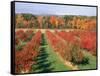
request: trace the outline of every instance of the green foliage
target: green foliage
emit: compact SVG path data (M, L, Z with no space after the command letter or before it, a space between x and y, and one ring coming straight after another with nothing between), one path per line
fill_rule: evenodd
M21 45L17 45L16 47L16 51L22 50L22 46Z
M65 15L64 18L66 21L71 20L72 20L74 16L69 15Z
M31 24L30 22L29 27L32 28L33 26L32 22Z
M16 28L23 28L24 26L23 22L20 22L20 24L19 22L17 26L16 24Z
M32 16L32 14L23 14L24 19L27 20L31 20Z
M30 41L32 38L34 34L33 32L32 34L29 34L31 35L27 38L26 42Z
M96 19L96 16L92 16L89 18L93 19Z
M19 51L22 50L23 46L27 45L26 44L26 42L20 41L20 44L18 45L16 45L15 49L17 50L15 51Z
M18 14L16 14L15 17L16 20L18 18Z

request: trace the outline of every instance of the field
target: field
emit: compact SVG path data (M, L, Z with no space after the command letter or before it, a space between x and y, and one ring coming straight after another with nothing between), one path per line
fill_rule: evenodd
M16 73L42 73L53 72L66 71L77 70L96 69L97 67L96 62L97 54L96 35L96 17L94 16L86 17L88 16L66 16L62 17L56 16L34 16L31 14L16 14L16 20L15 39L15 67Z

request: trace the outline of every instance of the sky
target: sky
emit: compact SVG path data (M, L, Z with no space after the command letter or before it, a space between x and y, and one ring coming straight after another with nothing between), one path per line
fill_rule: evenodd
M15 5L15 13L30 13L36 15L77 15L92 16L96 16L96 7L91 7L81 6L77 6L65 5L61 5L47 4L42 4L32 3L28 3L16 2Z

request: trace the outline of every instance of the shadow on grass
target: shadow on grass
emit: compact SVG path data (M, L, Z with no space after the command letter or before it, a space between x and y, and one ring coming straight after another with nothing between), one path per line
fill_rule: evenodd
M73 62L74 64L78 65L82 64L80 65L85 65L89 64L89 58L88 57L84 57L82 62L78 63Z
M88 57L84 57L83 62L80 64L84 65L89 64L89 58Z

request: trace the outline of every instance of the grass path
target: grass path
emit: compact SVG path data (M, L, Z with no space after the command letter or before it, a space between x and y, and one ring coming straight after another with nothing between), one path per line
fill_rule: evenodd
M70 66L71 64L68 62L63 61L60 56L56 53L54 52L52 48L48 42L45 34L42 35L42 40L40 50L40 54L37 58L36 60L37 62L38 63L32 66L32 71L30 72L35 73L43 73L52 72L56 72L60 71L58 72L63 71L76 70L91 69L96 69L96 57L91 55L91 54L83 50L83 52L86 58L87 57L89 59L88 63L84 64L77 64L79 65L75 64L77 65L79 69L76 69L75 66L76 65Z
M33 65L32 72L39 73L51 72L62 71L73 70L71 68L65 65L63 61L61 61L58 55L54 52L50 46L51 45L48 45L45 35L43 33L42 37L42 41L41 45L42 45L40 49L41 49L40 52L40 54L37 59L37 64L35 65Z
M65 64L71 68L73 69L71 70L79 70L78 66L74 64L74 66L72 62L66 60L66 61L61 58L60 58ZM64 39L60 37L56 34L54 35L61 40L65 45L66 43L66 47L68 45ZM58 55L61 57L59 54Z

